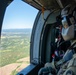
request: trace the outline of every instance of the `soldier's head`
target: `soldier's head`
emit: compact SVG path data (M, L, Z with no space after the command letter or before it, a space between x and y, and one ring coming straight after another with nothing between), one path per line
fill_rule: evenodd
M61 31L62 36L65 41L69 40L74 39L76 34L75 35L76 30L76 26L74 25L76 25L76 21L74 16L75 15L76 15L75 13L74 15L74 11L74 8L70 6L65 7L64 9L62 9L61 13L62 21L61 19L62 25L62 33Z

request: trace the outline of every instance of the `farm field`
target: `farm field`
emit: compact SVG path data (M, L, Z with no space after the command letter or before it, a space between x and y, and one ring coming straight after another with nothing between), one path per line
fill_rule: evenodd
M26 63L24 64L29 64L29 59L28 61L29 57L29 55L30 51L29 53L30 47L30 43L31 29L5 29L7 30L3 30L2 33L1 39L0 50L0 69L6 66L14 63L18 65L19 66L15 66L17 67L13 70L18 69L21 65L19 64ZM12 75L16 75L13 73L16 71L14 71L10 74ZM23 61L19 61L17 60L22 60L20 59L24 59ZM27 60L25 59L28 58Z

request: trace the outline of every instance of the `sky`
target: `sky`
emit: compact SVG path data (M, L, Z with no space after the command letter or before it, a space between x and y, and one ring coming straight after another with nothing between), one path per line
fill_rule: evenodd
M37 15L38 11L37 9L20 0L15 0L7 7L4 17L2 29L14 29L27 28L32 28L34 23L34 21Z

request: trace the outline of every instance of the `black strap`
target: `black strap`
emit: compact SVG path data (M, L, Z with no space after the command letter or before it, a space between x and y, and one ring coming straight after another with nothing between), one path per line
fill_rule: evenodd
M74 49L72 48L76 45L76 41L75 43L71 45L68 49Z

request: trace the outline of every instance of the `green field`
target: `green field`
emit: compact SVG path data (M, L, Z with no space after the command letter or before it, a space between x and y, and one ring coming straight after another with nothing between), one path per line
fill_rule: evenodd
M29 56L29 52L30 48L29 49L30 45L30 40L31 30L29 29L27 30L22 30L24 31L20 30L21 31L17 30L7 30L2 33L1 41L0 50L0 67L4 66L8 64L14 63L19 59Z

